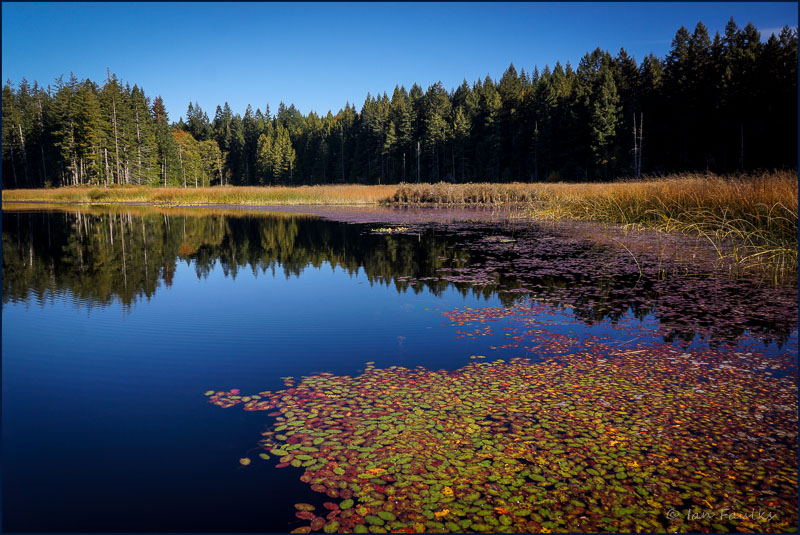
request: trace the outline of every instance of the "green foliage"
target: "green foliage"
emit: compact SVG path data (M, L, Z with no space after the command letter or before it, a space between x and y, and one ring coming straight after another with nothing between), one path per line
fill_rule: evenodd
M597 86L593 95L591 113L591 125L592 139L591 148L595 158L595 162L604 168L609 164L609 149L614 141L620 112L619 107L619 98L610 68L605 65L599 71Z

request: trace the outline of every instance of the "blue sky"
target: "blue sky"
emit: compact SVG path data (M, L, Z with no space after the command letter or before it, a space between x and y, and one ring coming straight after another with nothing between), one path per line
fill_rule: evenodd
M714 36L732 16L740 28L752 20L765 38L785 25L797 27L797 3L324 3L2 3L2 78L16 83L23 77L46 86L61 74L102 81L109 66L121 79L144 88L148 96L162 95L172 121L185 114L189 101L197 101L212 119L217 104L228 101L234 112L243 113L248 103L263 110L268 103L274 114L280 101L295 104L301 112L334 113L350 100L359 110L367 93L391 93L396 84L420 84L424 89L441 79L446 89L490 75L497 80L512 61L518 69L570 61L575 67L582 56L598 46L616 54L622 46L639 61L649 52L664 58L677 29L682 25L692 30L700 19Z

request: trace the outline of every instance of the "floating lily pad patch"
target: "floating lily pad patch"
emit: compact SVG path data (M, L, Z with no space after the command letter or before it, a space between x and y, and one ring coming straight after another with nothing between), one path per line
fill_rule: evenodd
M797 529L797 386L792 379L766 376L730 363L731 354L688 354L664 344L642 350L616 350L616 358L608 359L609 347L591 349L539 363L526 359L474 361L455 371L366 366L364 374L355 377L321 374L288 381L286 389L259 393L260 399L214 390L208 401L219 406L268 411L276 417L273 428L263 433L262 447L279 465L301 467L301 480L328 497L323 507L315 512L298 503L297 517L308 522L299 532L560 532L709 532L732 531L773 532Z

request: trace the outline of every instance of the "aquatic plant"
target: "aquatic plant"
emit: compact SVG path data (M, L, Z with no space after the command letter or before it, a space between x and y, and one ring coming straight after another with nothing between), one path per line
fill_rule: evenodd
M797 387L791 379L770 377L751 367L780 365L755 355L712 352L685 353L666 345L633 351L615 351L599 343L586 351L535 363L523 358L471 363L455 371L394 367L379 369L368 363L363 374L356 377L322 374L285 381L286 389L246 396L230 391L208 391L209 402L221 407L243 406L246 411L269 410L276 423L263 433L264 454L278 459L277 468L302 468L301 480L329 498L320 512L315 505L299 503L296 517L307 522L293 532L378 532L719 531L789 531L797 528Z
M391 233L404 232L409 230L409 227L397 226L399 227L381 227L373 230L373 232L380 233Z

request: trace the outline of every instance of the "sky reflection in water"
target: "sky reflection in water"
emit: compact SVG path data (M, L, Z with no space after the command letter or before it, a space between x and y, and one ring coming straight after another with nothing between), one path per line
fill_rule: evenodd
M796 377L796 289L772 290L694 280L683 294L666 292L679 277L648 272L640 278L633 263L575 238L554 238L541 228L529 235L503 227L489 232L477 225L412 225L405 235L370 232L383 225L353 225L295 216L195 217L142 210L136 213L3 213L3 421L6 458L3 527L7 530L50 531L114 530L287 531L299 525L293 503L321 501L292 469L275 470L272 463L237 464L247 454L257 460L257 436L271 420L260 413L217 411L197 397L210 388L251 393L284 389L283 377L331 373L337 376L358 376L370 360L378 370L392 366L455 370L467 364L523 356L536 360L583 351L597 360L597 345L613 348L623 356L644 347L660 347L666 335L678 352L703 351L712 339L721 359L732 351L764 353L777 368L758 371ZM691 322L699 307L703 316L733 321ZM701 293L723 297L716 300L696 300ZM796 429L788 447L796 452ZM537 521L526 515L521 527Z

